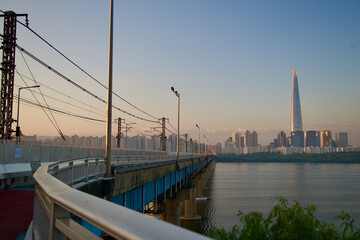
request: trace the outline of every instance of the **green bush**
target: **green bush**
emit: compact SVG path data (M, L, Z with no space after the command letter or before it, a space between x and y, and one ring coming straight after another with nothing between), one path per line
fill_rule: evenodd
M309 205L305 207L300 206L298 201L294 201L291 205L284 197L280 197L278 202L266 217L262 213L254 211L245 214L239 210L240 224L241 228L236 225L228 232L223 228L220 229L213 227L209 230L208 236L215 239L236 239L243 240L247 239L256 240L319 240L330 240L334 239L347 240L353 240L360 239L360 229L355 226L355 220L348 214L342 211L339 215L334 218L342 222L339 227L332 223L331 224L321 221L314 216L316 209L315 205Z

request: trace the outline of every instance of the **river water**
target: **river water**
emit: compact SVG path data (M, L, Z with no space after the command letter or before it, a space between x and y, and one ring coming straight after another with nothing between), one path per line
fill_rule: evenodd
M277 202L278 196L283 196L290 201L298 200L302 206L310 204L315 204L317 208L316 216L320 219L329 222L343 210L347 212L357 220L357 227L360 223L360 164L331 164L297 163L216 163L214 171L209 183L209 189L204 192L210 199L206 202L197 202L197 214L202 216L202 220L196 222L192 221L181 221L182 226L191 230L202 233L206 233L211 226L223 227L229 231L233 225L240 223L237 214L238 210L248 213L250 211L258 211L267 214Z

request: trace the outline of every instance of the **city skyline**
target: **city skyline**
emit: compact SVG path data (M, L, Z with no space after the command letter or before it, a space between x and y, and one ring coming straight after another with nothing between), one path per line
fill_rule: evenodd
M360 30L356 27L360 22L356 9L360 7L358 2L349 0L348 4L304 1L295 8L292 3L268 2L230 2L200 1L195 3L190 1L177 2L155 1L151 3L145 1L115 2L114 89L118 94L156 117L168 117L175 127L177 117L176 100L169 88L173 85L181 94L181 134L189 133L192 138L197 139L196 123L212 143L222 142L236 130L253 130L257 132L260 144L267 145L279 131L290 132L289 117L290 107L291 71L296 68L300 80L303 129L320 131L328 129L332 132L348 132L349 145L360 145L360 95L360 69ZM51 43L105 84L107 79L108 15L109 3L91 1L86 4L67 1L59 3L49 3L37 0L30 3L26 1L4 2L1 7L2 11L11 10L20 13L28 13L30 26ZM100 96L106 96L106 91L101 89L88 78L61 58L24 28L18 26L18 44L80 84L86 86ZM94 108L91 117L105 120L105 106L73 88L25 56L36 79L72 97L79 97ZM54 136L58 134L41 110L21 104L21 128L25 135ZM54 113L64 134L104 136L106 125L76 119ZM116 112L114 118L119 116L130 122L137 122L138 131L149 130L153 125ZM90 113L49 99L49 104L83 115ZM17 68L22 75L31 76L21 56L17 51ZM134 114L145 115L116 99L114 104ZM40 87L45 95L56 97L54 93L45 87ZM17 74L15 81L16 86L25 86ZM21 95L31 100L31 94L24 90ZM111 134L116 135L116 123Z

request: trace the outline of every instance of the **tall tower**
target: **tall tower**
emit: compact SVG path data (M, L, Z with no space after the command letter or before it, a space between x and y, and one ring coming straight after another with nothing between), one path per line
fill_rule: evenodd
M290 126L290 131L293 132L299 131L303 131L302 120L301 110L299 92L298 85L297 74L295 70L293 70L292 77L292 88L291 107Z

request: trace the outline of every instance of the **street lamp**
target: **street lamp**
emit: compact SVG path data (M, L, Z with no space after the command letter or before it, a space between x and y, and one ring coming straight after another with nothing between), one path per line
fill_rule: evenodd
M174 90L174 87L171 87L171 89L175 94L178 98L178 118L177 135L177 166L175 167L179 168L179 136L180 120L180 94L179 92Z
M201 154L200 151L200 145L201 147L200 142L201 144L200 139L200 127L196 124L197 129L198 127L199 135L199 158Z
M20 91L23 89L37 88L41 87L38 85L34 85L36 86L19 87L18 92L18 101L17 114L17 118L16 133L16 137L19 138L20 136L19 118L19 114L20 100Z

